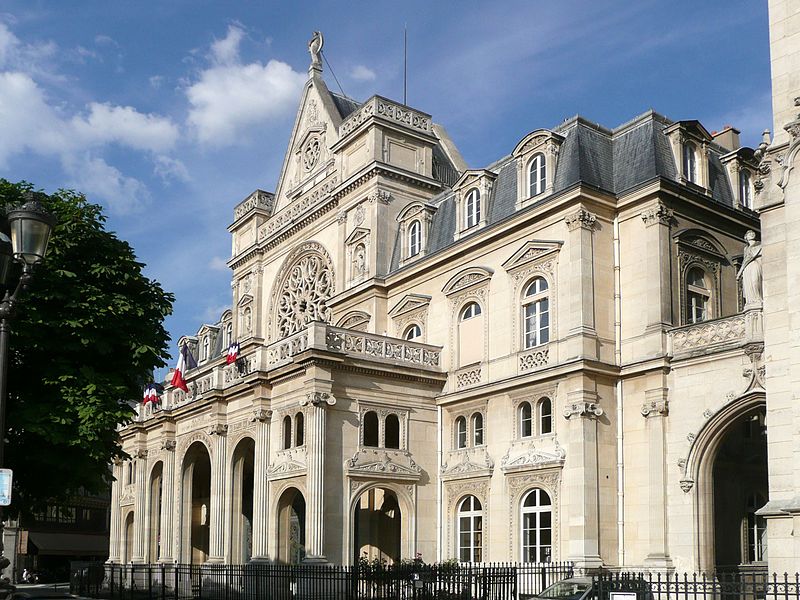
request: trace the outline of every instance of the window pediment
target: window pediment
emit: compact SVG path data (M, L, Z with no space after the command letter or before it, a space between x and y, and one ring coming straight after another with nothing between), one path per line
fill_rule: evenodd
M408 294L388 312L390 317L397 317L414 310L428 306L431 300L431 296L415 294Z
M371 316L367 313L363 311L351 311L346 314L338 321L337 326L340 327L360 331L367 331L368 326L371 319Z
M468 189L473 187L486 188L486 183L489 182L494 183L497 177L497 173L484 169L475 169L473 170L466 170L456 182L453 186L453 190L457 192Z
M459 272L449 280L442 290L443 293L448 296L471 287L486 283L490 280L493 274L493 270L485 267L472 267Z
M544 129L538 129L526 135L517 145L512 152L512 156L517 158L526 156L535 152L553 148L557 149L565 139L564 137L551 131Z
M510 273L515 271L531 263L555 256L564 244L561 241L529 240L507 260L502 265L505 270Z
M436 207L432 205L417 201L409 204L398 214L397 219L398 222L407 222L415 218L419 218L426 217L431 218L436 211Z
M370 233L368 229L359 227L354 229L346 239L344 244L350 245L354 244L365 239L369 237Z
M240 299L237 305L237 306L242 307L243 307L250 304L253 300L253 296L249 294L244 294Z

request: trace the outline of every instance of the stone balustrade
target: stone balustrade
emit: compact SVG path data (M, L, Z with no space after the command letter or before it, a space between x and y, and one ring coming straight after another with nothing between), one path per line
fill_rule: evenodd
M763 338L761 334L761 311L757 310L688 325L672 329L668 335L668 352L671 356L679 358L718 352L743 346L744 344L761 342Z
M344 138L357 129L363 123L374 117L393 123L397 123L426 134L431 135L432 120L430 115L378 96L373 96L343 121L339 128L340 138Z

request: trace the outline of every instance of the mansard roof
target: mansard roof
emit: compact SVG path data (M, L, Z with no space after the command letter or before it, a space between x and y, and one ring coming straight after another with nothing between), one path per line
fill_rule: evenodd
M564 138L560 146L554 179L553 194L558 193L580 183L589 185L612 194L620 195L657 177L675 181L679 180L669 140L664 130L675 123L662 115L650 110L613 129L607 128L579 116L567 120L551 130ZM488 201L487 227L499 222L517 213L517 170L515 157L509 154L484 168L498 174ZM426 255L430 255L455 243L456 213L454 193L449 188L428 202L438 208L432 221L427 241ZM734 206L733 192L720 157L729 151L711 142L709 146L709 186L712 200L728 207ZM400 243L395 243L390 271L400 269ZM521 209L526 210L548 200L548 196Z

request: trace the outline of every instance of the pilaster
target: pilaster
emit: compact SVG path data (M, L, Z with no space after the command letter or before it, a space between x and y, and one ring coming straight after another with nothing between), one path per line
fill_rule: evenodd
M262 408L255 408L251 420L256 423L254 469L253 508L253 522L252 561L259 561L268 560L268 491L267 487L268 483L266 475L269 462L270 427L272 411Z
M673 220L673 211L660 201L640 214L645 226L646 276L647 296L648 300L646 308L647 314L646 329L659 331L672 324L672 311L670 253L670 227Z
M227 424L216 424L209 429L208 433L214 441L214 451L212 457L210 524L209 547L208 563L224 563L225 531L226 516L225 511L226 504L224 496L226 476L227 448Z
M134 523L134 536L131 562L136 563L141 563L146 561L146 527L148 516L146 513L147 497L147 450L138 450L133 454L133 458L136 462L135 500Z
M593 237L597 219L596 215L581 207L575 212L566 216L565 221L569 231L570 272L570 334L588 334L596 337L595 325L594 302ZM585 356L585 349L579 355Z
M108 563L119 563L121 558L120 554L121 538L120 534L121 518L120 500L122 483L123 472L122 461L116 457L113 462L113 467L112 471L114 480L112 483L110 513L109 538L109 554Z
M162 444L163 456L162 489L161 498L162 502L160 532L160 541L158 562L167 563L173 563L173 541L174 537L173 528L173 501L175 490L175 454L176 442L172 440L164 440Z
M336 401L330 392L315 391L308 392L301 402L301 406L309 406L307 437L306 441L308 457L307 482L308 500L306 504L306 562L327 562L324 553L324 513L325 507L324 484L324 464L326 428L326 407L335 405Z

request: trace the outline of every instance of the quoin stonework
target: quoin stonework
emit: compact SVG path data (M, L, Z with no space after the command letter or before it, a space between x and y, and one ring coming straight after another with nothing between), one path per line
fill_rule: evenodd
M550 129L520 122L520 142L494 164L469 169L443 127L425 112L379 95L360 103L328 91L322 72L322 35L316 32L309 46L312 62L275 192L256 190L232 209L232 308L178 343L188 345L200 364L188 373L189 393L168 386L159 407L148 404L120 434L129 459L114 464L110 562L242 563L252 561L354 563L358 558L538 562L570 560L579 568L603 566L687 571L767 567L772 572L794 572L800 557L800 409L795 390L800 376L800 79L800 17L789 0L770 0L774 122L757 149L742 147L735 127L711 133L697 120L676 121L651 111L611 128L576 117ZM224 363L230 342L241 344L239 364Z

